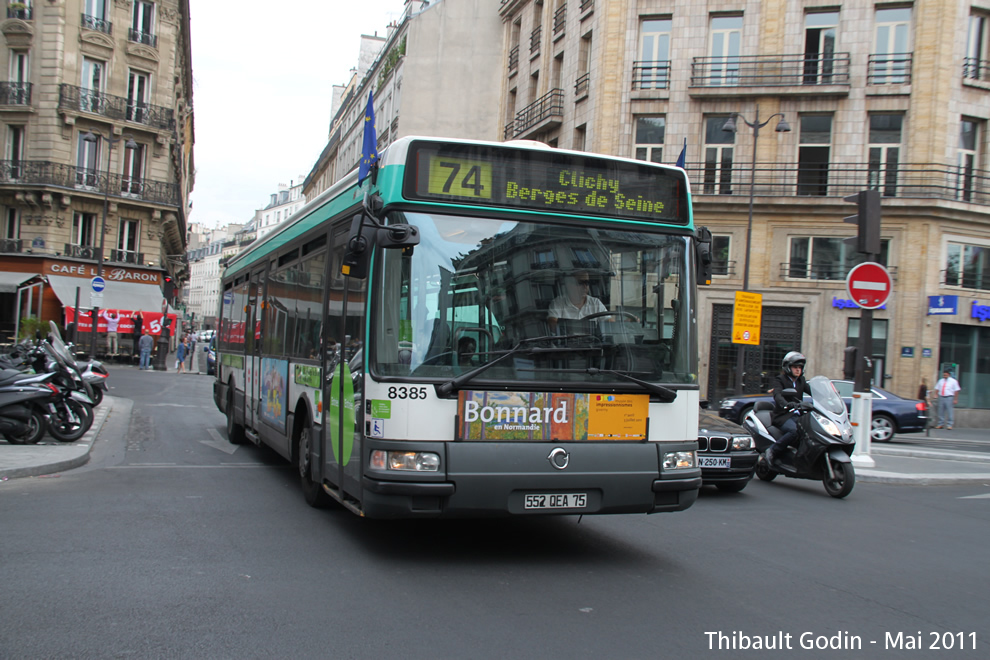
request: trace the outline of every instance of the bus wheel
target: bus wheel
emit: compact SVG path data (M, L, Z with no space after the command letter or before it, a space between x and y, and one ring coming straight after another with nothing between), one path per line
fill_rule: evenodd
M226 408L226 429L229 443L236 445L241 445L245 443L246 439L243 425L237 424L234 418L235 413L234 406L234 398L233 383L228 388Z
M314 508L325 508L331 504L333 500L325 491L320 483L316 482L312 479L312 454L311 450L312 436L312 425L306 417L299 429L297 441L297 462L300 478L300 482L305 501Z

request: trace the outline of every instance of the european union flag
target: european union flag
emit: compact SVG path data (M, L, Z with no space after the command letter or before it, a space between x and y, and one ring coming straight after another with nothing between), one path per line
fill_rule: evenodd
M676 167L684 168L685 164L686 154L686 138L685 136L683 146L680 154L676 162Z
M370 91L364 119L363 143L359 168L358 184L360 185L363 181L370 173L373 167L377 165L378 154L377 153L377 139L373 106L373 97Z

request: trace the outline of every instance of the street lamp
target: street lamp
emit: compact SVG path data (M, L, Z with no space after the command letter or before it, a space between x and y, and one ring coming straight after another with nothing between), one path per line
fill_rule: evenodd
M759 133L760 129L766 126L776 117L781 117L775 129L776 132L790 132L791 129L785 118L783 113L775 113L761 123L759 117L759 107L757 104L755 121L751 122L747 120L739 113L735 113L723 124L722 131L737 133L736 119L740 120L753 130L754 143L751 164L751 175L749 200L748 223L746 237L746 244L744 256L743 291L747 292L749 288L750 257L755 189L755 163ZM737 395L743 394L743 373L746 345L741 343L737 352L737 361L735 391Z
M90 143L97 143L101 139L107 142L108 148L106 171L106 176L104 184L104 197L100 233L99 249L97 263L97 275L102 279L103 273L105 238L109 199L112 150L114 145L121 141L126 139L125 146L129 148L135 148L139 145L129 136L122 136L116 139L91 130L82 135L83 140ZM99 305L92 305L92 324L91 353L95 358L98 333L98 327Z

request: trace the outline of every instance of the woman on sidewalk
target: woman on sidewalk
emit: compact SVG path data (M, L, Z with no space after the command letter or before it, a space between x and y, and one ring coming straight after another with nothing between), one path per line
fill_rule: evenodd
M177 373L185 373L184 362L188 348L187 339L184 338L179 344L177 348L177 358L176 365Z

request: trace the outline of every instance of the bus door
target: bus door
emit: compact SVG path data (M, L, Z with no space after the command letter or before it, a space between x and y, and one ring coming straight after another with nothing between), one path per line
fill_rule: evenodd
M367 280L343 277L340 269L350 227L345 225L334 229L331 238L330 272L328 291L327 321L324 325L324 346L335 346L334 350L324 350L324 415L323 474L340 489L356 499L360 499L363 426L363 400L365 317Z
M249 283L247 306L245 317L245 360L246 378L245 395L246 399L245 414L246 427L253 429L257 429L259 425L261 378L261 350L262 346L261 333L262 303L264 299L264 269L252 273Z

